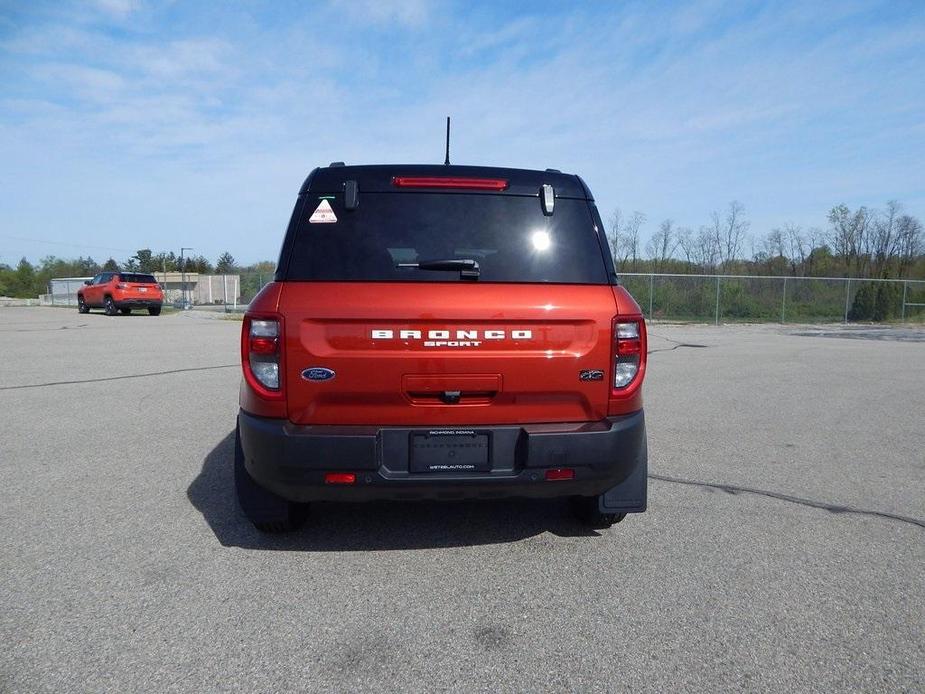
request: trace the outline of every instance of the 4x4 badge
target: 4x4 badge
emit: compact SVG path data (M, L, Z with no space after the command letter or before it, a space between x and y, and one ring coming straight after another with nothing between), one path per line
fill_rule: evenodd
M303 379L311 381L327 381L333 379L336 375L333 370L323 367L311 367L302 371L301 375Z
M579 380L584 381L599 381L603 380L604 376L603 370L591 369L580 371L579 376Z

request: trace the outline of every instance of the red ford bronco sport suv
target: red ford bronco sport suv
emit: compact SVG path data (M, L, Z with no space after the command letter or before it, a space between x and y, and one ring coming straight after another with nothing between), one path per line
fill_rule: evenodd
M569 496L579 518L596 527L607 527L647 507L647 453L642 393L646 362L646 328L639 306L618 281L599 214L583 179L556 171L428 165L348 166L338 163L312 171L302 187L285 237L275 277L253 300L244 318L241 341L243 375L235 447L235 487L242 510L260 531L292 530L304 520L307 502Z
M150 315L155 316L160 314L163 301L163 292L153 275L140 273L112 272L104 272L85 282L77 296L79 313L88 313L91 308L103 308L105 313L112 316L120 312L124 315L130 314L133 309L147 309Z

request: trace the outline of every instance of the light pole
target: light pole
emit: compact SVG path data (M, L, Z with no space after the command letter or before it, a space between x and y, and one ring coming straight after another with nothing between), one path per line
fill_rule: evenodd
M186 294L186 277L184 257L184 250L195 250L190 247L181 247L180 259L181 275L181 284L182 306L183 310L190 308L190 306L187 301Z

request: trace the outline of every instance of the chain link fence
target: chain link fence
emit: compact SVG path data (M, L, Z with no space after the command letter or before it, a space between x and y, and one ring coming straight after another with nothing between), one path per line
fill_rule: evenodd
M176 290L165 290L165 301L169 302L181 296L186 296L191 302L190 308L221 310L228 312L243 312L254 298L265 285L273 281L274 273L237 273L233 275L214 275L201 278L183 293Z
M661 274L657 273L620 273L620 280L635 298L648 318L704 322L767 322L800 323L869 321L925 322L925 280L873 280L853 278L831 278L772 276ZM273 273L268 273L202 276L195 280L165 287L165 304L231 312L243 311L263 287L273 280ZM76 305L76 291L82 284L81 278L68 278L66 286L63 280L40 299L44 305Z
M829 278L774 276L704 275L635 273L620 273L621 281L636 299L647 316L660 319L706 322L768 322L803 323L867 321L925 321L925 280L872 280L852 278ZM248 304L262 287L273 279L272 274L246 273L240 276L240 304Z
M644 273L620 273L621 282L634 297L647 317L658 319L707 322L767 322L800 323L870 321L925 321L925 280L882 280L777 276L701 275Z

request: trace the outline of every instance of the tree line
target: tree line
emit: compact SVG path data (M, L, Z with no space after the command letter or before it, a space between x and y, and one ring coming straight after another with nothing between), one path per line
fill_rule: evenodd
M222 253L214 264L202 255L181 258L173 252L154 252L148 248L140 249L132 256L121 262L111 257L101 264L90 257L67 260L52 256L43 257L38 264L33 264L23 257L15 267L0 263L0 296L23 298L32 298L48 292L50 279L62 277L91 277L103 271L152 272L183 272L205 274L227 274L272 273L275 269L275 262L265 261L245 266L240 265L229 252Z
M904 212L901 203L889 200L883 209L837 205L829 210L826 227L802 227L793 223L774 228L762 236L752 236L744 205L732 200L723 211L714 211L705 222L697 227L679 225L670 219L663 220L644 241L646 214L636 211L628 215L618 208L611 214L607 236L618 272L765 275L807 277L847 277L871 279L925 279L925 234L921 220ZM15 268L0 263L0 296L34 297L46 292L49 280L55 277L92 276L102 271L169 272L193 272L203 274L271 274L276 266L268 260L241 267L229 252L222 253L214 264L202 255L180 258L178 254L144 248L120 263L111 257L101 265L91 257L67 260L48 255L35 266L24 257Z
M643 245L643 228L647 222L646 214L637 211L627 215L619 208L612 213L607 236L618 272L641 272L699 274L729 274L813 277L829 276L874 279L925 279L925 236L921 220L904 212L898 201L888 201L882 210L862 206L854 210L841 203L829 210L826 227L803 227L793 224L776 227L760 237L752 237L744 206L737 201L731 201L723 212L713 211L706 223L696 228L677 225L670 218L662 221Z

